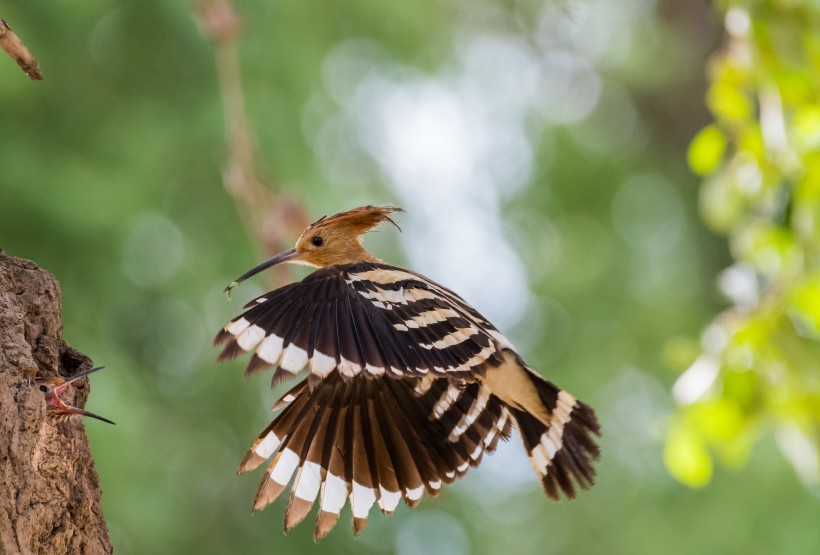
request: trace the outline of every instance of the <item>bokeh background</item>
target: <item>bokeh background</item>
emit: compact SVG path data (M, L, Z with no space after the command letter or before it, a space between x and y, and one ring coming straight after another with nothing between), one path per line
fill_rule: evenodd
M322 553L475 554L624 553L820 553L817 459L819 283L816 262L820 192L817 4L809 1L546 0L242 1L235 4L237 23L226 6L157 0L88 0L78 3L12 2L0 13L40 60L46 80L31 83L8 58L0 58L0 248L51 270L62 284L65 338L108 370L94 375L88 409L117 421L116 427L86 422L104 494L103 509L118 553ZM313 545L311 518L285 538L281 531L285 499L252 517L251 502L260 474L236 477L233 470L269 417L276 396L265 376L242 380L243 361L216 366L212 337L244 302L275 282L256 277L227 301L221 288L267 256L276 243L292 243L303 220L377 202L403 206L402 233L387 228L368 237L366 245L387 262L406 264L461 293L514 341L534 368L595 407L604 428L598 485L571 502L551 503L542 492L516 437L438 497L387 518L373 510L366 532L354 540L347 515L324 542ZM270 193L258 204L236 187L243 163ZM225 109L242 112L243 98L249 144L225 128Z

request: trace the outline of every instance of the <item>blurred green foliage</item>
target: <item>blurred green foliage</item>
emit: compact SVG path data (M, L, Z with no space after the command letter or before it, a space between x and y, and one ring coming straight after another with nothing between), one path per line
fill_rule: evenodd
M261 279L244 285L226 302L221 288L264 256L254 251L220 178L226 156L213 47L199 32L189 4L165 0L88 1L77 4L9 3L2 14L40 60L46 81L31 83L9 59L0 60L0 247L51 270L62 284L65 339L108 369L94 376L88 409L116 420L116 427L86 423L104 493L103 508L118 553L539 553L816 553L820 548L814 522L819 502L802 486L765 431L772 422L793 422L807 439L816 417L813 353L817 330L816 195L816 38L812 34L813 4L758 2L749 6L751 29L713 62L707 102L717 119L690 144L689 163L706 178L700 203L709 225L731 236L731 252L700 223L696 179L686 166L686 144L711 119L704 107L704 66L720 35L714 14L703 3L598 0L542 2L393 0L243 2L240 49L247 106L266 174L317 216L364 203L398 202L402 197L363 134L354 133L343 116L362 81L421 79L456 88L472 80L484 92L507 67L495 65L484 82L460 68L470 45L488 36L532 63L532 75L549 75L510 141L530 164L519 186L473 194L500 204L503 226L493 232L510 245L525 277L523 291L494 290L489 297L523 298L522 310L504 329L534 367L596 408L604 429L598 485L569 503L548 502L514 439L478 469L412 511L402 508L390 519L376 513L358 540L343 521L322 544L313 546L309 522L282 536L283 499L252 518L249 510L259 475L235 477L234 470L250 442L267 423L274 399L265 376L243 381L241 361L216 367L212 336L263 285ZM718 363L713 385L672 417L674 371L691 366L702 355L693 338L723 305L713 290L714 275L735 259L753 274L760 301L725 313L704 337ZM438 241L422 243L418 226L373 235L367 243L384 260L403 264L405 254L440 248L454 255L471 245L455 239L463 221ZM787 140L774 150L759 117L763 98L780 111ZM379 47L372 58L338 69L339 52L363 42ZM499 118L529 81L515 80L503 93ZM691 484L713 482L697 492L680 486L664 469L664 457L673 474ZM735 44L746 45L749 63L728 55ZM724 473L710 463L715 454L738 470ZM475 56L470 63L478 73L490 57ZM434 265L422 271L451 285ZM510 160L499 156L489 166L504 169ZM424 203L438 199L418 184ZM467 298L480 307L488 298Z
M718 316L704 336L702 355L683 375L674 388L681 406L671 424L665 450L666 465L674 476L690 486L703 486L713 475L713 456L732 467L744 466L760 435L774 430L781 450L807 486L818 486L818 433L820 421L820 248L820 111L820 81L818 77L820 8L812 2L725 2L720 9L727 30L722 48L709 63L710 82L705 99L715 121L696 134L688 151L689 166L704 178L701 194L701 211L710 228L728 236L733 262L723 273L719 283L733 305Z

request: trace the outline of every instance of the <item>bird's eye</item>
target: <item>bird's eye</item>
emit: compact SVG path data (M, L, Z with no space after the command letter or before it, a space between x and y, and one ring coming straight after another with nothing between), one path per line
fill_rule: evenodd
M311 242L313 246L319 247L323 245L324 243L324 239L320 236L316 236L312 237Z
M47 392L48 390L47 386L43 385L40 385L39 388L40 391L43 392Z

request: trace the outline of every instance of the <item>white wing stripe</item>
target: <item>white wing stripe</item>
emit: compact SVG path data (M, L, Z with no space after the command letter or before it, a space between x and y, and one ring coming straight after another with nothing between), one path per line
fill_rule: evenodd
M376 493L373 489L358 483L354 479L352 486L352 491L350 496L351 502L351 507L354 518L367 518L370 509L376 500Z
M393 512L401 499L401 492L393 492L384 488L385 487L379 486L380 492L380 496L378 503L379 508L386 512Z
M440 418L458 398L460 393L459 389L457 387L450 385L446 391L441 396L433 408L433 414L436 419Z
M322 493L321 510L328 513L339 514L345 503L347 496L347 488L344 479L329 472L328 472L322 486Z
M306 501L314 502L319 492L321 484L321 469L320 465L309 461L305 462L298 475L294 492L295 496Z
M353 377L361 373L362 369L360 365L348 360L343 357L340 357L340 361L338 365L339 372L344 376Z
M456 442L461 436L474 422L479 416L485 408L490 395L490 389L487 387L482 387L478 395L472 404L468 412L462 416L459 422L449 435L450 442Z
M274 467L270 473L270 479L279 484L284 486L289 482L299 462L299 456L293 451L287 448L285 448L281 453L275 463Z
M314 351L313 355L310 361L312 372L321 377L326 377L336 368L336 358L329 356L318 351Z
M376 269L368 271L350 274L350 276L357 281L362 280L377 284L391 284L398 281L413 280L419 280L416 276L407 272L405 272L394 270L387 270Z
M308 362L308 356L307 351L291 343L285 350L283 353L280 367L294 374L300 371Z
M257 348L256 353L261 359L270 364L275 364L277 363L282 352L283 339L274 334L271 334L263 340L261 344Z
M506 425L508 417L508 413L506 409L503 409L500 417L494 428L491 430L483 440L484 446L489 447L495 439L496 434L503 433L504 428Z
M236 340L239 347L246 351L250 351L256 347L265 337L266 333L264 329L254 324L249 326L247 329L237 336Z
M405 494L408 499L415 501L421 499L424 490L424 486L420 486L416 488L409 488L405 490ZM451 475L447 477L452 477Z
M239 335L243 331L250 326L250 323L243 317L235 321L231 322L225 326L224 330L235 336Z
M282 440L276 436L273 432L269 432L262 441L258 444L254 450L256 454L265 459L268 459L278 448Z

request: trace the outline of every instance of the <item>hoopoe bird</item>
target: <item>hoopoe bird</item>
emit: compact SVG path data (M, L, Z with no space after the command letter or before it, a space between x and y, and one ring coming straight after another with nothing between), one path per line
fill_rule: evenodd
M102 369L105 367L95 367L81 372L74 376L70 379L66 380L60 376L48 378L40 378L36 380L39 385L39 390L43 393L47 407L47 416L58 421L66 421L74 417L78 417L87 416L111 424L115 424L114 422L91 412L67 404L62 401L59 396L74 382L92 373Z
M391 515L401 500L413 508L426 490L431 496L475 466L516 428L536 473L549 498L575 497L576 487L589 488L595 480L592 462L600 456L593 435L601 435L594 410L530 369L507 338L457 294L415 272L386 264L363 249L361 236L385 221L396 225L390 216L399 208L366 206L323 218L308 226L292 248L251 269L226 288L226 293L246 279L279 263L296 263L319 268L303 280L267 293L247 303L245 312L228 323L218 334L214 344L225 344L219 361L252 352L244 375L248 376L276 365L272 386L308 368L308 376L285 394L272 409L282 411L257 438L238 467L239 475L273 458L255 496L254 511L276 500L294 478L284 522L285 533L302 521L320 499L314 538L316 542L334 527L348 498L352 509L354 534L365 527L372 505Z

